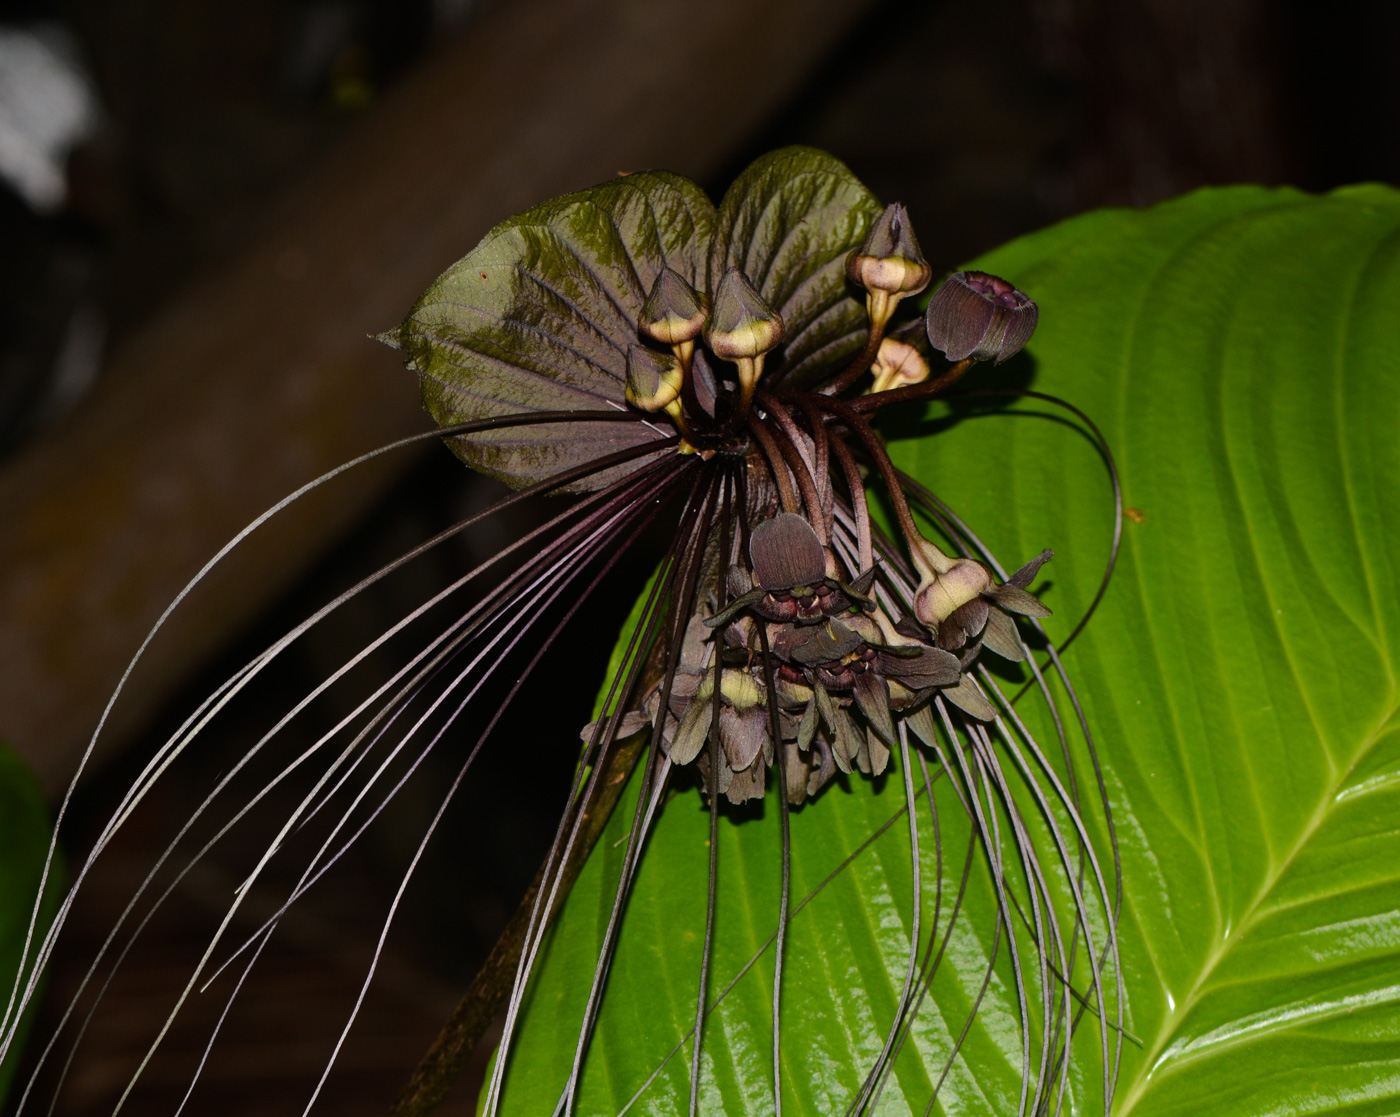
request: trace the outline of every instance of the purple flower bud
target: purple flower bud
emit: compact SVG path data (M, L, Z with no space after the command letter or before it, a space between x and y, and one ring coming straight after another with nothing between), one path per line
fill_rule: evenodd
M930 281L932 272L914 235L907 211L902 204L890 204L872 225L863 244L847 258L847 274L850 279L870 291L881 291L898 298L921 291Z
M762 298L738 268L730 268L721 279L715 294L712 314L704 325L705 340L715 354L724 359L734 361L761 357L779 344L783 335L783 320Z
M641 311L639 327L642 334L663 344L678 345L698 337L709 313L709 300L697 291L680 275L668 267L662 267Z
M927 309L926 324L931 344L953 361L990 359L999 364L1020 351L1032 336L1038 322L1038 306L1030 298L1003 279L985 273L969 271L952 274L934 294Z

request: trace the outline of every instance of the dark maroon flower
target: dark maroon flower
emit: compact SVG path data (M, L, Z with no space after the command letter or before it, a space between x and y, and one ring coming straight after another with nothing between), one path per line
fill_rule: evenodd
M800 514L781 513L755 527L750 542L751 572L736 566L729 571L729 586L736 599L706 622L712 627L719 627L748 607L768 620L809 624L833 615L871 606L865 595L875 575L872 568L849 584L828 576L828 556L813 528Z
M624 787L637 800L561 1106L588 1111L576 1095L634 881L674 779L703 789L712 834L708 924L714 924L716 881L721 805L760 799L775 782L783 885L772 986L780 996L792 857L788 813L843 772L879 775L900 757L912 867L922 866L914 772L935 763L969 812L963 832L981 845L1000 906L984 945L1034 943L1044 984L1035 1003L1065 1010L1036 1046L1044 1070L1069 1057L1071 997L1048 976L1093 974L1095 1004L1075 993L1110 1038L1099 974L1122 970L1097 943L1081 968L1075 951L1112 917L1101 874L1098 920L1077 895L1068 953L1041 932L1064 890L1042 882L1084 881L1094 853L1080 824L1077 861L1043 875L1000 756L1021 736L1041 765L1044 757L1015 716L984 725L1012 706L975 662L983 646L1014 660L1025 654L1011 614L1046 614L1026 589L1047 552L999 586L981 562L947 555L921 537L909 502L919 482L898 472L869 415L919 393L890 391L929 380L930 341L953 359L1007 359L1034 331L1037 307L1007 282L976 272L957 273L935 294L927 315L884 332L898 301L927 287L931 273L901 205L882 207L837 160L799 147L760 158L716 205L694 182L648 170L543 204L503 222L431 286L384 341L402 350L442 434L467 465L518 490L437 536L438 543L526 500L562 495L548 518L356 652L327 681L365 688L390 640L447 616L430 642L354 703L329 695L339 722L272 781L304 779L274 841L246 874L185 992L205 986L222 939L271 858L308 853L288 904L320 878L411 777L451 737L465 732L455 780L428 789L444 810L515 696L547 705L558 687L532 672L569 639L566 627L636 541L660 539L666 547L584 738L567 804L538 880L490 965L518 967L483 1111L496 1114L527 994L554 912ZM872 1110L937 966L917 959L939 936L918 930L926 890L916 870L905 984L884 1045L850 1109ZM424 545L364 580L222 687L158 752L131 793L134 804L189 747L206 722L295 638L354 594L428 549ZM690 1113L698 1112L711 940L708 928L696 1006ZM964 554L977 543L930 493L921 508ZM530 734L507 743L526 783L544 759ZM1078 817L1054 775L1040 812L1048 822ZM782 1096L780 1006L774 1003L774 1103ZM300 702L244 759L250 761L305 704ZM261 929L223 963L262 950ZM854 399L847 390L872 371L874 392ZM226 803L223 780L196 814ZM0 1053L23 1014L0 1023ZM1036 1111L1054 1103L1037 1079ZM261 788L228 826L264 798ZM470 1050L482 1037L453 1033ZM269 915L268 936L287 909Z
M1019 352L1034 333L1038 319L1038 307L1030 298L1003 279L982 272L966 271L952 274L933 295L926 313L926 326L931 344L951 361L990 360L999 364Z

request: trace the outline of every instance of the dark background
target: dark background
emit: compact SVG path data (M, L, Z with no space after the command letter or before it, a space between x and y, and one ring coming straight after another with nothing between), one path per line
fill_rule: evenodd
M1258 0L1005 0L999 3L872 3L773 93L756 123L729 129L702 182L714 197L751 157L780 143L811 143L842 157L881 199L905 201L936 272L1019 234L1100 205L1147 205L1198 186L1252 181L1321 190L1360 180L1400 180L1400 6L1381 0L1339 6ZM104 107L101 128L70 156L68 203L43 215L0 186L0 478L55 445L118 390L107 356L131 350L192 283L218 281L285 194L364 130L400 85L513 5L462 0L39 0L0 4L0 22L60 24L70 34ZM543 854L569 781L573 739L601 677L599 646L610 639L649 560L642 554L621 569L542 667L531 700L507 718L434 842L406 900L367 1008L325 1096L331 1113L383 1112L503 925ZM298 1112L357 985L397 879L461 754L450 740L424 780L371 828L342 871L297 906L230 1022L197 1101L200 1113ZM231 620L148 692L157 696L121 727L77 801L67 845L76 858L146 754L229 672L351 581L494 497L492 488L437 451L422 455L286 561L273 599ZM79 912L53 975L47 1026L119 909L193 799L266 725L347 653L535 519L528 511L451 544L358 601L297 647L283 670L218 723L187 771L177 771L123 837ZM255 846L237 838L185 882L129 960L72 1071L62 1114L109 1110L148 1025L165 1012ZM195 1030L153 1066L134 1112L173 1111L213 1010L195 1009ZM75 758L25 736L23 719L0 710L0 736L10 735L55 789ZM82 400L62 378L76 341L87 339L99 388ZM764 55L736 26L713 63L763 67ZM675 122L678 145L713 126L701 107ZM333 703L284 744L307 744L341 712ZM58 691L76 684L58 668L49 680ZM393 323L366 320L351 327L361 335ZM470 237L445 248L448 260L471 247ZM470 1086L449 1104L469 1113ZM284 251L278 268L306 267ZM412 396L406 374L393 390Z

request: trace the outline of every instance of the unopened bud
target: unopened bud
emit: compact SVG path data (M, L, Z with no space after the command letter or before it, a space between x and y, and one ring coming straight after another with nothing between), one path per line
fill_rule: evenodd
M643 305L639 322L640 332L647 337L663 344L675 346L692 341L699 336L709 313L708 298L695 290L682 276L668 267L663 267Z
M1038 322L1038 306L1030 298L1003 279L982 272L954 272L933 295L926 312L926 324L930 342L951 360L991 360L999 364L1019 352L1032 336Z
M932 273L914 235L908 214L902 204L889 205L871 227L862 245L847 258L846 269L848 277L867 291L867 306L873 333L883 332L900 298L922 291L930 281Z
M846 268L849 279L870 291L877 290L898 297L916 293L928 286L932 273L914 234L907 211L902 204L894 203L887 207L871 227L863 244L848 257Z
M662 354L635 344L628 350L625 394L628 402L643 411L656 412L671 407L679 398L683 381L679 362L670 354Z
M915 614L920 622L934 629L962 606L973 600L992 587L991 576L984 566L970 559L955 560L947 571L926 576L916 591L914 605Z
M739 413L746 412L761 374L764 355L780 344L783 334L783 322L777 312L767 305L738 268L730 268L722 278L715 293L713 311L704 328L705 342L716 355L737 364L741 395Z
M873 392L881 392L923 382L930 374L928 363L915 347L892 337L882 338L872 369L874 375Z
M762 298L739 269L731 267L721 279L715 294L713 312L704 326L705 340L711 351L721 358L732 361L759 358L777 346L783 337L783 324L781 318Z

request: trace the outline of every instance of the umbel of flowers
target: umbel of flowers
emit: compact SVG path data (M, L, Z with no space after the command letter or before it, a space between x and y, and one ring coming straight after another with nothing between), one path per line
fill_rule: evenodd
M955 272L917 309L933 277L903 206L881 206L840 162L816 150L790 147L759 158L715 205L693 182L666 172L642 172L548 202L501 224L429 289L400 327L383 336L419 376L425 405L466 464L525 493L567 493L578 499L534 538L538 556L513 575L497 616L537 614L536 592L554 601L581 569L604 568L660 514L672 517L674 531L605 696L604 715L588 725L571 804L543 869L506 1012L502 1051L509 1051L523 996L568 859L614 760L645 744L646 759L615 897L561 1105L570 1113L629 890L673 772L693 772L710 806L711 893L705 942L713 929L717 803L762 799L776 783L784 881L776 935L778 975L788 914L789 814L841 774L879 776L899 751L911 828L915 814L909 755L920 740L965 789L971 825L986 838L970 764L997 786L1002 780L988 726L1008 709L978 665L984 651L1013 661L1027 656L1015 618L1049 614L1028 589L1048 550L1000 583L926 492L899 474L871 420L882 407L923 401L954 386L977 361L1006 361L1026 344L1037 324L1037 305L1008 281L978 272ZM897 1032L917 1002L916 927L902 1005L861 1096L889 1069ZM499 1058L485 1092L485 1112L497 1112L507 1058ZM774 1003L773 1097L782 1096L778 1004ZM1073 961L1035 931L1048 973ZM701 1043L693 1044L690 1113L698 1112ZM872 516L866 489L874 488L893 515L888 529ZM1063 1015L1045 1040L1049 1051L1074 1030ZM1038 864L1027 835L1014 829L1023 864ZM909 493L937 530L916 523ZM695 1026L704 1031L704 973Z
M697 188L679 177L647 171L549 204L504 224L433 287L390 341L408 350L430 410L444 426L484 418L504 408L558 411L559 423L460 437L457 451L473 465L519 486L566 465L585 467L571 489L615 486L645 475L659 492L681 470L691 475L692 524L672 553L696 552L693 584L661 631L673 633L674 666L622 700L637 712L617 729L651 728L674 766L697 765L706 791L740 802L765 795L766 772L782 760L790 803L800 804L839 772L883 773L903 719L924 740L935 733L929 701L937 693L968 717L990 720L993 707L967 673L984 648L1014 660L1023 654L1010 614L1048 615L1025 588L1048 551L1001 586L979 561L949 556L919 532L870 417L882 404L922 397L951 386L977 360L1003 361L1022 349L1036 325L1037 305L1005 280L975 272L956 272L935 291L923 316L899 310L933 278L903 205L878 206L841 165L821 154L793 148L763 159L738 180L715 212ZM871 472L882 478L896 511L903 548L877 553L864 488ZM810 215L798 224L800 255L770 213L806 202ZM930 373L935 352L955 362L939 376Z
M693 182L666 172L642 172L547 202L496 226L382 338L404 352L442 436L471 468L516 490L389 563L331 602L220 685L149 759L76 876L76 887L141 800L208 723L303 633L355 594L452 535L535 496L562 495L542 521L355 651L247 750L193 811L161 862L174 874L166 896L213 844L258 808L277 813L276 834L252 865L127 1086L129 1092L185 1006L227 972L231 1003L287 908L219 958L272 859L302 858L287 904L312 887L387 806L450 729L467 735L458 773L408 867L403 884L483 746L523 750L522 742L491 739L506 705L539 684L534 670L633 543L670 530L584 746L565 809L539 876L396 1113L421 1117L502 1012L504 1026L481 1111L495 1116L527 1002L558 1052L557 1003L550 995L530 998L547 930L623 790L637 795L586 1001L560 1093L511 1112L595 1111L582 1076L632 887L675 775L700 786L709 815L708 902L691 1046L689 1114L699 1114L724 802L766 801L743 824L780 826L780 884L773 940L772 1110L781 1113L784 1065L802 1065L781 1035L785 930L792 905L792 809L807 811L812 828L844 813L822 791L833 782L898 769L904 793L912 893L902 990L861 1083L838 1102L852 1114L877 1111L896 1058L925 1058L934 1036L955 1036L935 1057L944 1065L931 1081L935 1098L969 1028L949 1029L982 968L981 991L999 974L1015 990L1021 1033L1020 1113L1057 1111L1087 1076L1069 1071L1074 1035L1098 1031L1106 1115L1125 1024L1113 897L1081 811L1066 718L1054 716L1054 762L998 687L982 654L1029 658L1017 619L1046 615L1030 588L1048 550L1002 580L1000 568L955 514L895 466L872 422L885 406L916 405L954 386L979 361L1004 362L1025 345L1036 327L1037 305L1008 281L978 272L954 273L926 297L933 275L901 205L881 206L841 163L817 150L789 148L760 157L715 204ZM341 680L362 687L360 666L399 637L419 641L432 614L448 618L350 712L293 757L271 760L289 721ZM86 1031L82 990L107 990L129 940L150 918L143 895L166 879L153 872L137 888L63 1018ZM3 1024L0 1059L27 1020L26 1006L68 910L38 935L43 898ZM962 879L954 890L932 781L945 776L968 841ZM958 970L941 1019L906 1045L941 964ZM933 931L922 923L920 810L931 816L934 837ZM961 945L945 952L956 920L976 919L985 966ZM1094 761L1088 724L1053 645L1047 650ZM1007 1054L1004 1015L991 1028L999 1069ZM1099 778L1099 811L1112 841L1111 805ZM235 777L258 784L248 800L228 792ZM1036 664L1029 673L1046 705L1055 705Z

